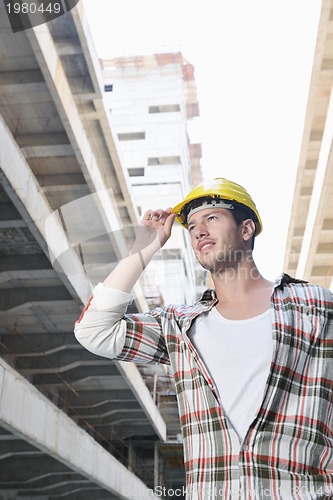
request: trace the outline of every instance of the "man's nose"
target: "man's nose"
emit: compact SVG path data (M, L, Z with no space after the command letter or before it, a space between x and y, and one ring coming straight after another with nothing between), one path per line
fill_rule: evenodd
M203 224L198 224L196 228L195 229L195 236L198 240L203 238L203 237L207 236L208 232L208 231L207 227Z

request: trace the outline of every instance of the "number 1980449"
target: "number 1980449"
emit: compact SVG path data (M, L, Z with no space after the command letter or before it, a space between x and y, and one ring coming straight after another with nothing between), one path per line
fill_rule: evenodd
M24 2L20 3L15 1L14 3L10 3L6 4L7 12L10 14L28 14L41 13L58 14L63 12L62 4L57 2L53 3L46 3L42 2L41 4L32 2Z

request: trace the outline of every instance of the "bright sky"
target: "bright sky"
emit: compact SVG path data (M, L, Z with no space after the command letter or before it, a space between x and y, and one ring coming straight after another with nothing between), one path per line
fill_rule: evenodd
M321 4L321 0L219 0L169 0L165 2L161 0L83 0L98 56L104 58L132 54L142 54L180 50L188 61L194 65L200 111L200 115L191 131L191 141L202 143L203 153L202 164L204 178L226 177L243 185L253 197L263 221L264 231L256 240L255 259L259 268L267 279L273 279L282 271L284 252L297 167L298 163Z

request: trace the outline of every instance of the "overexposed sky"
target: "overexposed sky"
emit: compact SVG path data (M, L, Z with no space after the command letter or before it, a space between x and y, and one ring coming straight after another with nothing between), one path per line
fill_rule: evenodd
M82 0L98 56L102 58L180 50L188 61L194 65L200 113L190 129L192 142L201 142L203 150L202 166L204 178L226 177L243 185L253 197L263 221L264 231L256 240L255 259L259 268L267 279L273 279L282 272L283 260L296 172L299 156L321 5L321 0L188 0L118 0Z

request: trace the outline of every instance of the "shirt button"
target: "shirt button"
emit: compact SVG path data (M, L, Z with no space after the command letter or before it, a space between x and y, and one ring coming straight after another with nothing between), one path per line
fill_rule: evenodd
M249 446L248 445L244 445L242 448L243 451L246 452L249 450Z

